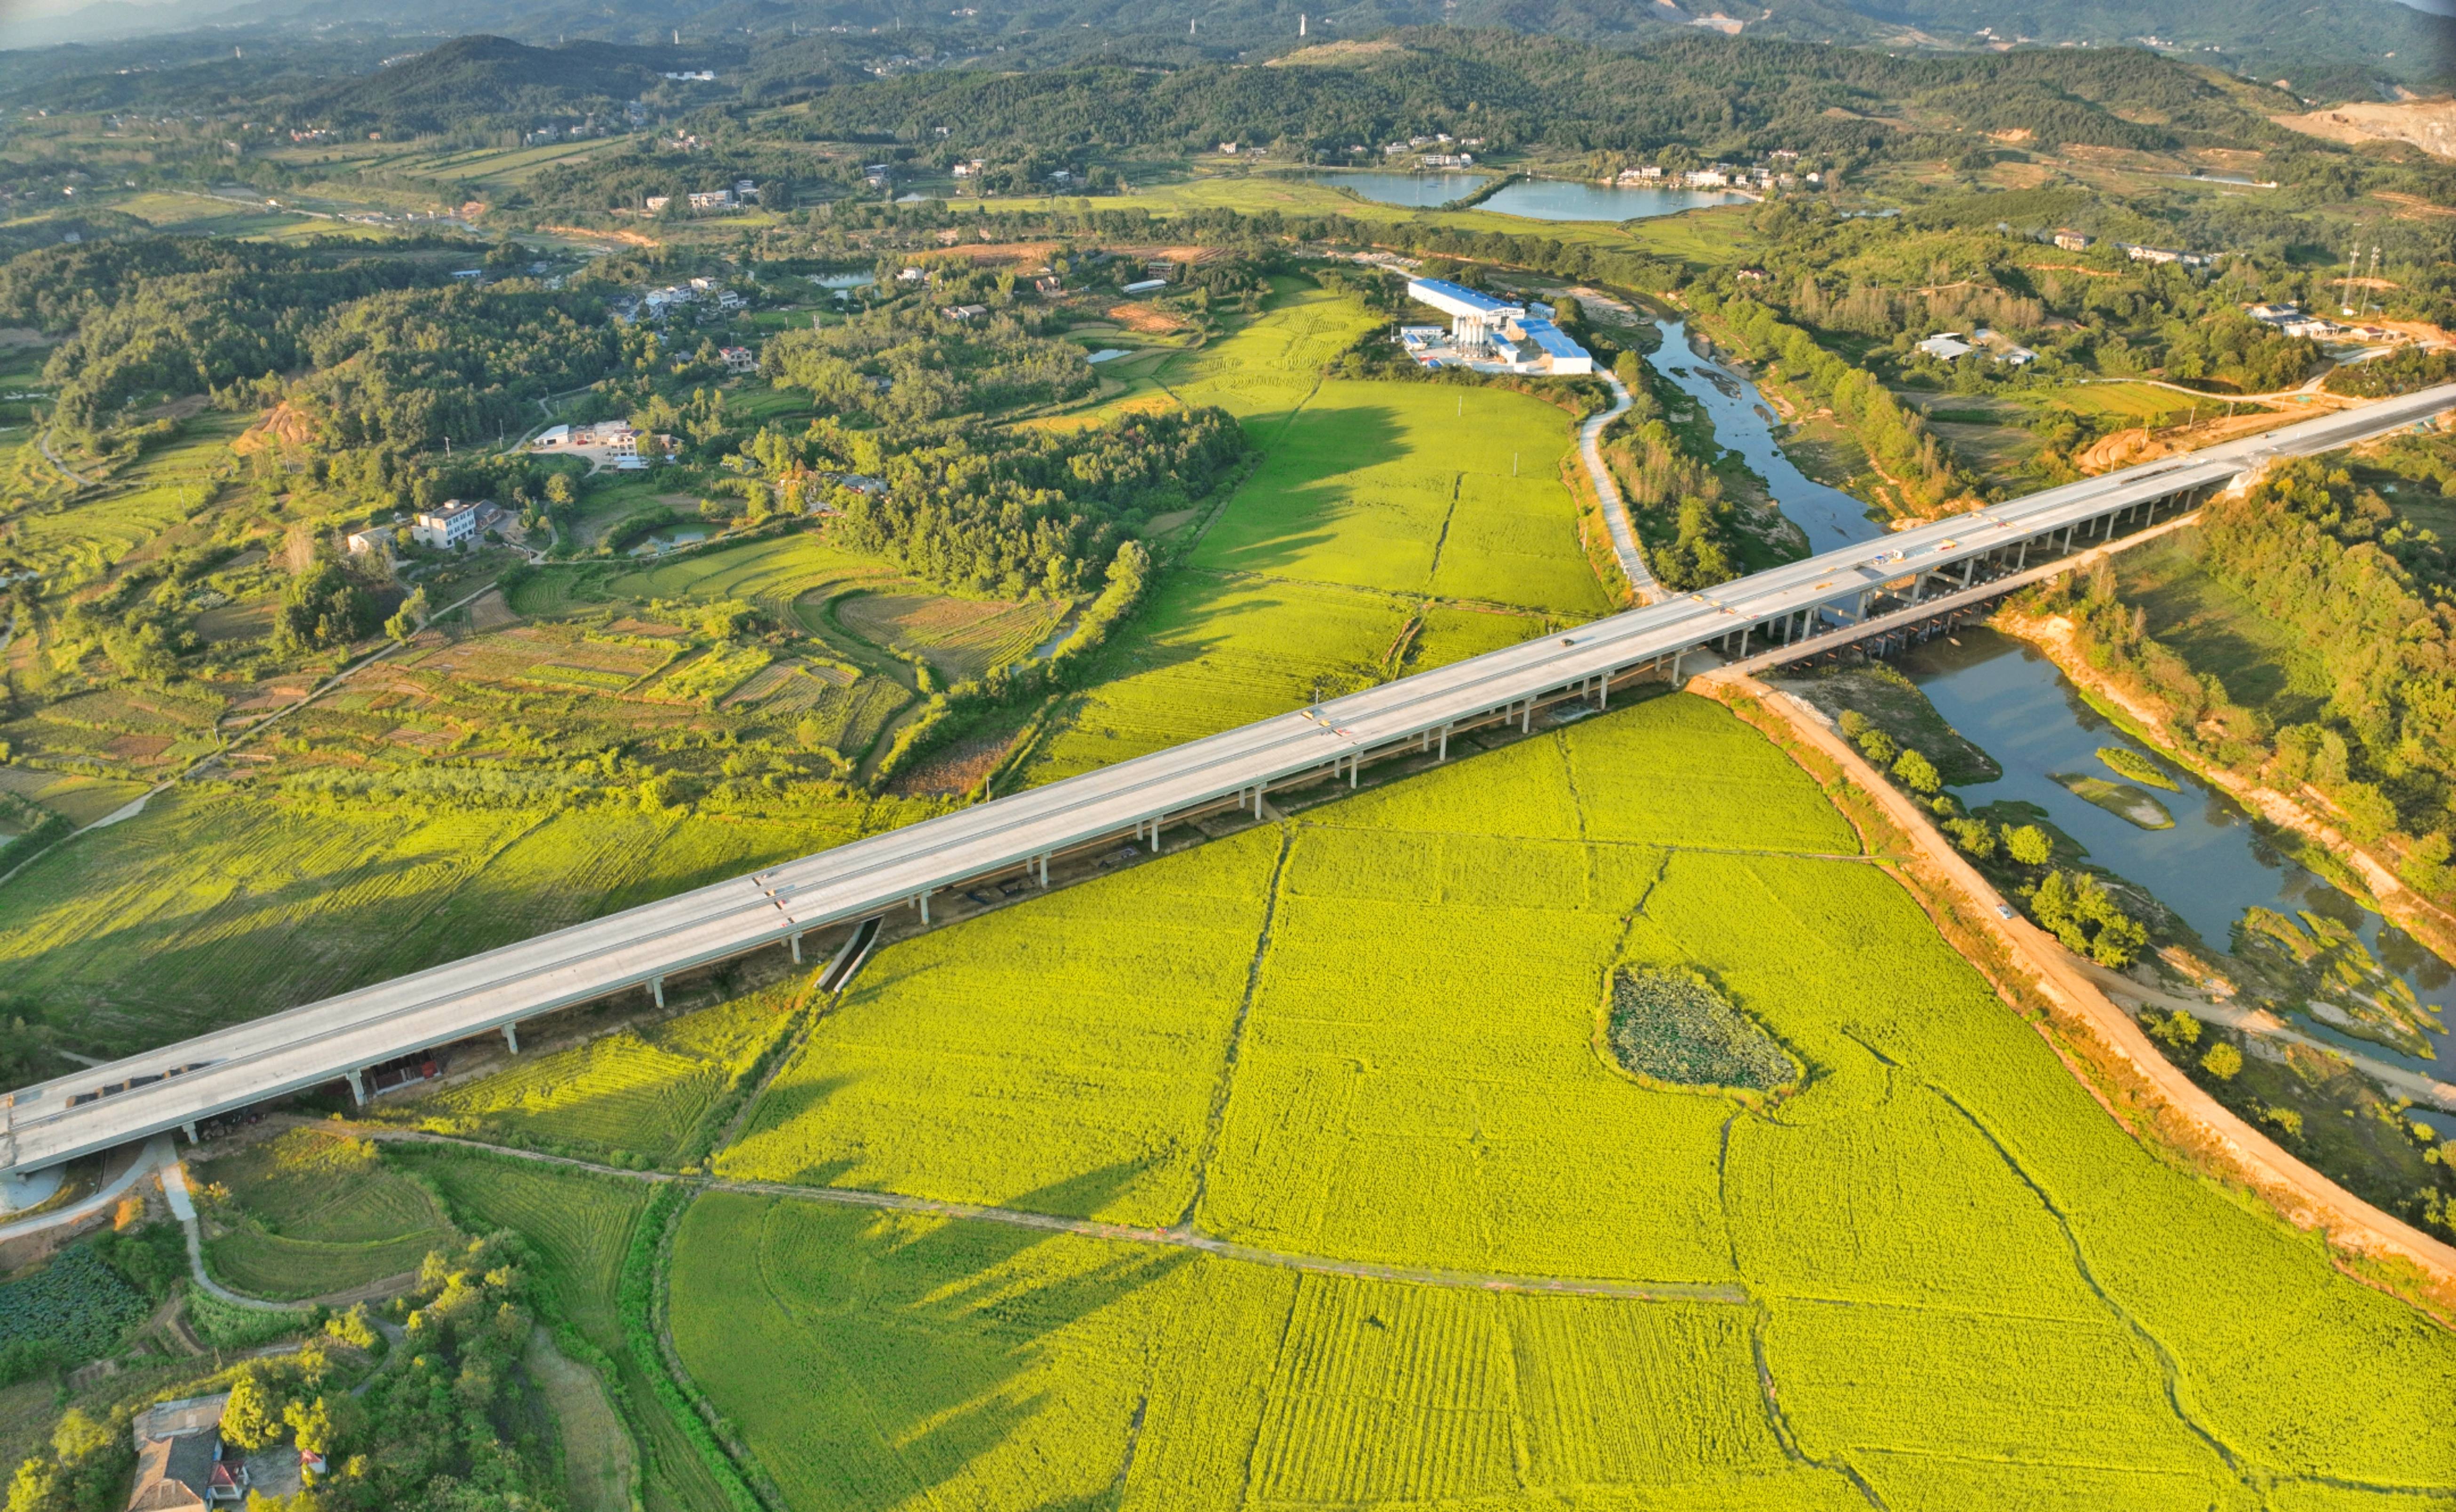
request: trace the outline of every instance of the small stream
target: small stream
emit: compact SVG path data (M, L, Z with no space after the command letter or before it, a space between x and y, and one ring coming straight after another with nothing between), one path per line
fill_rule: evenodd
M1870 506L1846 493L1807 478L1782 451L1773 435L1774 414L1751 382L1697 353L1688 338L1684 322L1661 321L1664 341L1646 358L1658 374L1700 404L1713 425L1717 442L1739 453L1749 467L1767 482L1783 514L1806 531L1812 555L1884 537L1887 527L1870 516Z
M2053 662L2034 646L1985 627L1970 626L1910 651L1894 664L1918 685L1947 722L1996 758L2005 771L2000 780L1957 790L1974 807L2000 800L2020 800L2044 808L2054 824L2088 848L2092 861L2141 886L2186 921L2213 950L2225 950L2244 911L2258 905L2293 918L2305 910L2352 928L2375 958L2428 1004L2448 1005L2456 971L2417 941L2264 841L2242 807L2134 741L2087 704ZM2077 796L2050 778L2052 772L2084 772L2111 778L2095 754L2108 746L2126 746L2150 756L2181 785L2182 792L2156 794L2174 816L2173 828L2144 830ZM2422 1060L2297 1014L2297 1027L2347 1050L2444 1077L2456 1054L2456 1034L2429 1034L2439 1060Z

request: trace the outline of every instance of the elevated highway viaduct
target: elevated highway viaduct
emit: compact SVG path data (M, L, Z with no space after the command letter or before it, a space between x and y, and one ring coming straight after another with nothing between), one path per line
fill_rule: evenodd
M1607 705L1616 685L1681 669L1684 656L1705 646L1743 659L1814 655L1917 612L2191 509L2212 491L2274 458L2319 453L2428 421L2456 403L2456 383L2291 425L2258 437L2042 491L1599 621L794 861L14 1092L0 1106L0 1171L31 1172L339 1079L363 1092L363 1070L410 1052L497 1031L514 1041L521 1021L642 987L662 997L665 978L781 945L800 954L805 937L903 907L927 916L933 893L1020 871L1046 885L1052 858L1130 838L1157 847L1161 827L1233 805L1256 809L1274 787L1356 779L1361 765L1399 755L1443 758L1460 731L1508 721L1529 728L1537 707L1572 699Z

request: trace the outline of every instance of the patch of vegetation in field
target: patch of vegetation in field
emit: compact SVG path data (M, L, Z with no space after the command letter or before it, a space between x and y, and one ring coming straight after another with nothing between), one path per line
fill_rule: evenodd
M215 1275L241 1292L271 1297L304 1297L329 1294L413 1271L431 1250L451 1247L458 1235L425 1190L386 1168L371 1141L303 1126L198 1165L215 1232L205 1247Z
M1613 979L1607 1034L1616 1059L1628 1071L1651 1080L1675 1085L1771 1092L1797 1079L1800 1068L1775 1041L1699 972L1660 971L1618 971Z
M686 1437L662 1407L646 1376L625 1348L617 1302L624 1259L650 1196L649 1184L583 1173L485 1153L435 1146L394 1146L387 1157L433 1182L459 1223L475 1232L514 1231L523 1238L531 1286L565 1354L594 1369L612 1388L616 1408L643 1452L642 1500L650 1512L727 1512L727 1504Z
M670 1162L691 1142L727 1092L790 1026L803 985L799 977L640 1031L623 1030L549 1053L522 1057L510 1068L423 1098L401 1112L427 1129L620 1162Z
M2117 582L2123 602L2146 612L2146 633L2182 656L2192 668L2217 676L2231 700L2256 711L2281 727L2320 718L2335 692L2323 657L2301 636L2264 613L2250 599L2208 575L2188 546L2170 540L2120 554L2117 559Z

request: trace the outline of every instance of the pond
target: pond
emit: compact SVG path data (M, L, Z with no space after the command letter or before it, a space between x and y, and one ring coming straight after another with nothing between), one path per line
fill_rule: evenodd
M1696 209L1749 202L1750 196L1712 191L1631 187L1574 180L1523 179L1510 183L1474 208L1539 220L1615 222L1669 215Z
M1414 208L1435 208L1475 193L1489 181L1486 175L1463 173L1403 173L1374 171L1345 171L1304 175L1308 180L1327 186L1350 190L1364 198L1379 203Z
M705 526L680 526L665 528L651 534L630 549L631 556L659 556L671 549L699 542L708 539L710 531Z
M876 275L870 271L810 276L810 281L824 289L834 290L849 290L870 286L876 282Z
M1995 757L2005 772L2001 780L1956 790L1971 807L2016 799L2042 807L2056 826L2087 848L2092 861L2146 889L2191 926L2213 950L2226 950L2246 909L2262 906L2292 919L2306 911L2350 928L2382 966L2411 987L2425 1004L2448 1005L2456 972L2420 943L2264 841L2241 806L2157 757L2182 790L2158 794L2175 821L2171 828L2142 829L2067 790L2050 774L2080 772L2109 776L2095 752L2118 745L2150 754L2087 704L2053 662L2030 644L1981 626L1921 645L1895 664L1917 684L1946 721ZM2430 1034L2438 1062L2409 1057L2373 1040L2352 1038L2298 1014L2297 1028L2363 1054L2444 1076L2456 1035Z
M1697 353L1688 341L1683 322L1663 321L1663 342L1646 358L1657 373L1702 406L1721 444L1740 453L1749 467L1767 482L1783 514L1806 531L1813 554L1882 538L1886 527L1869 516L1869 505L1846 493L1806 477L1785 455L1774 438L1774 414L1751 382Z

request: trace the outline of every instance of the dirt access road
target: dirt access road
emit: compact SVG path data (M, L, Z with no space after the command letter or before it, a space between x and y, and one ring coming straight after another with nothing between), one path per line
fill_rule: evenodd
M1728 703L1735 696L1751 699L1840 769L1910 841L1933 881L1952 889L2048 998L2058 1016L2082 1028L2196 1129L2237 1173L2290 1220L2357 1253L2408 1261L2443 1283L2456 1282L2456 1249L2364 1202L2282 1150L2193 1082L2159 1052L2133 1018L2080 971L2057 940L2018 915L2004 919L2005 900L1933 825L1929 816L1873 770L1811 705L1745 675L1726 670L1700 674L1689 689Z

